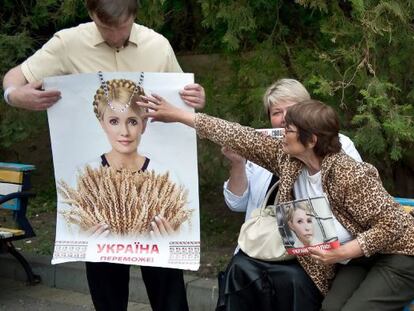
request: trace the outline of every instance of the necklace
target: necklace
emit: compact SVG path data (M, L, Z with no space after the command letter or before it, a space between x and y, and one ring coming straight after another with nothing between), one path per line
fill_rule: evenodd
M109 97L108 82L104 80L102 71L98 71L98 77L99 79L104 92L105 97L108 105L113 111L125 112L129 107L131 105L131 101L134 96L138 93L140 87L141 89L143 84L144 78L144 72L141 72L140 75L138 83L136 83L133 91L128 101L124 106L119 109L115 108L112 104L112 102Z
M142 170L145 164L147 158L138 154L136 158L131 162L129 162L129 165L121 164L122 162L118 157L110 152L105 154L104 153L105 160L108 165L109 166L114 168L119 172L123 170L127 170L134 174Z

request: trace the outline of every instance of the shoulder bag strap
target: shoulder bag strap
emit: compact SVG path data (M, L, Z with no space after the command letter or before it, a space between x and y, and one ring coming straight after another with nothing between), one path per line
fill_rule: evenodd
M270 189L267 193L265 198L263 202L261 207L261 211L265 209L268 204L268 202L270 195L274 192L277 187L279 183L279 181L277 181ZM279 196L277 193L275 200L275 204L278 200L278 196Z

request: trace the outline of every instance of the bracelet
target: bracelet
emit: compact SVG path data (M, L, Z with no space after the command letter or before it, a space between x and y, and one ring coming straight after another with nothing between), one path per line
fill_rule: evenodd
M4 92L4 100L8 105L12 105L11 104L8 97L9 97L9 94L17 88L14 86L9 86L9 88L8 86Z

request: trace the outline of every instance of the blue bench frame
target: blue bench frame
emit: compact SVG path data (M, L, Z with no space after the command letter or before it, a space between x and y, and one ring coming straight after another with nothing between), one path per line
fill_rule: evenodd
M12 241L24 239L36 236L36 235L29 221L26 216L27 207L29 199L35 196L34 193L27 191L31 188L30 179L30 171L34 169L34 166L0 162L0 167L3 169L8 169L8 167L16 166L21 167L21 171L23 175L21 187L21 191L15 192L0 196L0 204L4 210L8 210L12 213L12 217L15 222L18 229L24 231L24 234L7 237L0 237L0 250L9 253L19 261L25 271L27 278L27 285L33 285L38 284L41 280L40 276L33 273L31 266L24 257L14 246Z

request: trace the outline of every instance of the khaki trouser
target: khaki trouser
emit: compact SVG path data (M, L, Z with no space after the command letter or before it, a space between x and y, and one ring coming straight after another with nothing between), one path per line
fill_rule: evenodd
M414 297L414 256L396 255L386 255L378 254L368 258L364 257L351 260L347 265L340 265L339 269L330 289L323 302L321 310L326 311L342 310L343 311L387 311L396 310L401 311Z

